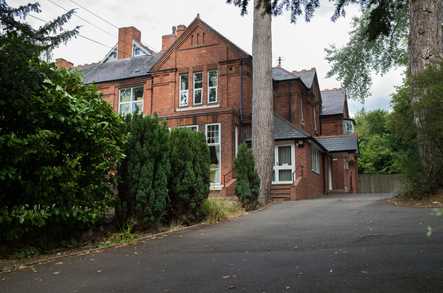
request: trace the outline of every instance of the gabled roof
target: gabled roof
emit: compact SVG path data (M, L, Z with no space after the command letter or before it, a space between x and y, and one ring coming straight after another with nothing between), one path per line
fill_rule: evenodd
M322 101L322 109L321 114L322 116L344 114L345 112L345 107L346 93L344 89L338 88L340 89L330 89L321 91Z
M316 75L316 71L315 68L314 68L307 70L295 71L291 72L279 66L272 68L272 76L274 81L283 81L297 79L301 80L302 82L306 87L306 88L311 89L312 86Z
M192 32L195 28L199 24L205 27L212 32L236 49L245 57L251 57L251 55L239 47L205 22L200 18L199 13L196 18L192 22L180 36L180 37L176 39L170 47L165 51L161 57L153 67L153 68L157 69L172 53L175 49L183 43Z
M84 83L88 84L93 83L97 83L124 79L145 76L149 73L153 66L162 54L157 53L150 55L145 55L113 61L76 67L76 69L81 72L84 78Z
M314 68L310 68L312 69L297 71L293 71L292 73L300 78L307 87L310 88L312 87L316 73L316 69Z
M316 140L329 152L358 152L357 136L353 135L342 135L340 136L317 137L316 136Z

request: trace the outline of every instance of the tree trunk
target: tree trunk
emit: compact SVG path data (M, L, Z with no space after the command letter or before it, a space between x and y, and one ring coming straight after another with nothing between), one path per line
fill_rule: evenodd
M429 65L439 60L442 56L443 44L442 28L441 24L442 16L442 5L441 0L410 0L409 5L410 32L409 35L409 72L412 79L411 89L412 93L411 101L413 105L420 102L421 98L417 92L414 83L414 78L424 70ZM414 117L417 128L417 141L419 154L426 177L432 176L433 170L433 148L424 133L422 123L423 120L426 115L426 111L420 110L414 110Z
M269 201L271 197L271 193L273 154L273 139L272 135L273 115L273 96L272 73L272 41L271 22L272 16L265 12L264 3L270 6L270 0L262 1L258 0L254 0L253 42L253 88L252 111L252 146L256 164L257 171L260 178L260 189L259 202L264 203Z

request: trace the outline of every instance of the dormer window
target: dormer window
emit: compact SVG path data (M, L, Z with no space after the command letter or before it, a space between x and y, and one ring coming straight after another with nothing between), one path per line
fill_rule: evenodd
M347 135L354 133L354 125L353 120L347 119L345 120L343 120L343 132L346 136Z
M143 54L142 50L134 44L133 49L133 56L139 56Z

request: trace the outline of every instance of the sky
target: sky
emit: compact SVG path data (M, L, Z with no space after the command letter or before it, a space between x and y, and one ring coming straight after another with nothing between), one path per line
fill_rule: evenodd
M39 0L42 12L34 15L45 20L49 20L65 12L65 9L77 8L76 13L65 28L80 26L80 34L85 37L76 37L53 51L53 58L64 58L77 65L100 61L117 41L117 27L134 26L141 30L143 43L158 52L161 48L161 36L171 33L172 27L181 24L189 25L199 12L202 19L246 52L252 53L252 13L241 17L239 7L226 4L225 0L109 0ZM288 14L273 18L273 59L276 66L278 57L282 57L282 66L289 70L316 68L321 89L336 88L340 87L340 83L334 78L325 78L330 67L326 59L325 49L332 45L343 47L349 39L352 18L359 15L358 6L351 6L346 9L346 16L332 23L333 6L329 1L323 0L310 23L306 23L302 16L295 25L290 23ZM360 110L390 109L390 96L403 79L400 68L381 76L374 76L370 96L364 104L354 101L349 101L350 113L354 114ZM8 1L11 6L19 6L33 0L12 0ZM29 17L25 20L37 27L44 22ZM107 23L81 7L83 6L111 23Z

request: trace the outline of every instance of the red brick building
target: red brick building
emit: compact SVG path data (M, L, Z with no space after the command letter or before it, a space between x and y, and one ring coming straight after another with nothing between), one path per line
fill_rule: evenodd
M121 28L116 46L98 63L74 67L83 74L85 83L94 83L103 94L104 99L112 105L115 111L123 114L138 111L147 115L156 114L166 119L169 127L189 127L206 135L211 155L211 189L214 194L232 196L235 185L234 162L239 143L251 141L252 57L220 34L198 17L188 27L180 25L172 29L172 33L162 37L162 50L157 54L142 44L140 31L133 27ZM346 108L341 116L323 115L325 102L318 81L315 69L297 72L291 72L277 66L273 70L274 92L274 117L275 161L272 194L275 199L299 199L321 195L334 189L352 192L356 191L357 141L355 135L343 135L343 129L334 133L332 127L327 137L322 137L322 128L328 129L328 118L338 123L344 123L349 116ZM59 59L55 62L61 67L68 68L73 64L63 59ZM343 169L337 161L343 162Z

